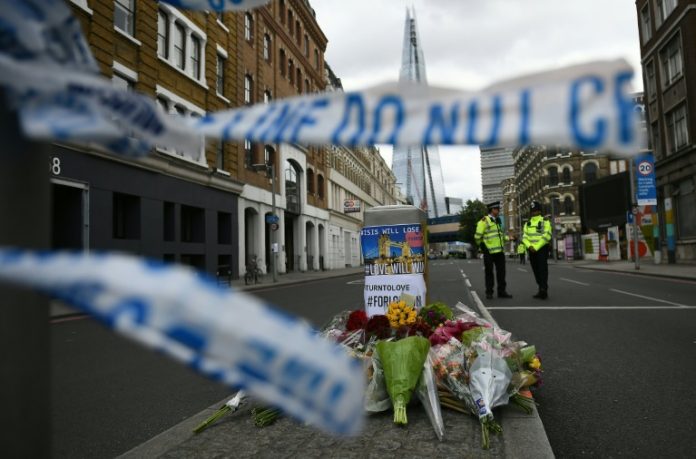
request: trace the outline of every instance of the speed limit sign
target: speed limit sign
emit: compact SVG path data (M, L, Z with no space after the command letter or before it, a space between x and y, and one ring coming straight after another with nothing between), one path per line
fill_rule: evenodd
M647 161L641 161L638 165L637 167L638 171L641 175L646 176L650 175L653 171L653 165L651 162Z

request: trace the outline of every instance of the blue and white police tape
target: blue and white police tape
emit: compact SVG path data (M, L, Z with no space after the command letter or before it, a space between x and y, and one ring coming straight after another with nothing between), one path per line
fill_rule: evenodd
M270 2L270 0L160 0L174 6L185 9L200 10L224 11L235 10L246 10L260 7Z
M611 150L617 152L635 153L644 142L639 129L640 119L632 101L630 83L633 71L625 60L617 60L581 65L540 73L498 84L475 93L431 87L412 83L387 84L364 91L321 94L277 100L272 103L213 113L198 120L198 127L203 135L230 140L246 139L259 142L280 143L361 145L382 144L403 145L444 145L467 144L489 147L535 144L559 144L586 150Z
M468 144L489 147L535 144L557 144L585 150L608 150L633 154L646 144L640 129L640 119L631 97L632 69L625 60L596 62L536 74L497 84L478 92L469 92L405 83L388 84L362 91L306 95L210 114L198 120L181 118L177 121L157 108L147 96L113 88L108 80L67 64L50 53L34 53L35 49L51 49L50 26L64 23L63 15L42 25L40 18L32 18L35 42L23 40L18 35L25 27L22 14L6 15L0 14L0 35L9 37L0 41L0 83L8 89L20 113L25 134L35 138L80 142L96 141L119 153L137 155L146 153L156 145L187 151L195 157L200 156L202 135L225 140L277 143L368 145L379 143L407 146L439 144L447 145ZM82 35L71 24L70 33ZM134 134L139 142L127 141Z
M233 387L242 389L297 418L326 431L337 434L357 434L363 422L364 377L360 363L350 357L339 347L319 337L306 322L288 316L268 307L252 296L218 287L213 281L185 267L146 261L131 256L111 254L89 254L81 252L40 252L0 247L0 281L20 284L55 297L96 317L116 331L150 347L164 352L199 372Z

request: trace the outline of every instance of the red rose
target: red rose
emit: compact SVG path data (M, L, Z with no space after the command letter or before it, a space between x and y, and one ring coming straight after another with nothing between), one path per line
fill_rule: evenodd
M364 310L355 310L349 315L346 326L346 331L354 331L359 329L363 329L367 324L368 320L367 315Z

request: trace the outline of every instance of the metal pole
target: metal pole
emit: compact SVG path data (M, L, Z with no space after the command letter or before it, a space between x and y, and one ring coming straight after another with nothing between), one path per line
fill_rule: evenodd
M271 237L271 246L277 250L273 251L272 249L271 263L272 271L272 278L274 283L278 282L277 281L277 257L279 248L274 246L276 239L276 235L277 231L272 230ZM275 168L273 164L269 165L271 173L272 181L272 214L276 217L276 175Z
M631 159L629 159L630 186L631 198L631 210L633 217L632 229L633 233L634 257L635 267L636 271L640 269L640 259L638 249L638 235L637 214L633 212L637 207L635 187L634 178L634 161Z
M47 296L0 282L0 405L2 412L0 416L0 430L3 441L2 452L5 457L50 457L50 359L49 304ZM29 143L19 135L20 130L14 113L8 111L3 92L0 90L0 138L4 144L0 151L0 233L0 246L39 249L49 248L51 219L48 145Z

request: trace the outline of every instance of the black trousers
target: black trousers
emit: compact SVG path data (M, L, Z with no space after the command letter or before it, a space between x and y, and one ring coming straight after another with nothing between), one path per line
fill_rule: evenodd
M519 254L520 264L525 264L525 259L526 255L525 253L521 253Z
M529 252L530 264L533 270L536 283L537 283L539 290L546 292L548 289L548 266L549 246L547 244L534 253Z
M505 267L506 262L504 252L494 254L484 253L485 280L486 294L492 294L495 282L497 279L497 290L498 294L506 292ZM495 281L493 271L495 265Z

